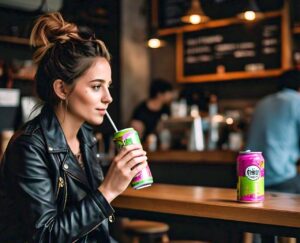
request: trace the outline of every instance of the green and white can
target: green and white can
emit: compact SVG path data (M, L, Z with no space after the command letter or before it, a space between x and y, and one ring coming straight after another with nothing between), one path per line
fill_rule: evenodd
M141 144L138 133L132 128L126 128L115 133L113 137L113 139L115 143L118 148L121 148L128 145L135 144ZM146 187L151 186L153 182L153 178L149 167L148 165L134 177L131 183L131 186L135 189L140 189Z

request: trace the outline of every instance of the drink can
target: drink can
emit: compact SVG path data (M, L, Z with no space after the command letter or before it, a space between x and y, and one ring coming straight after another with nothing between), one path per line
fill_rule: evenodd
M115 143L118 148L121 148L128 145L135 144L141 144L137 131L136 131L132 128L126 128L115 133L113 137L113 139ZM151 186L153 182L153 178L149 167L148 164L144 169L139 172L133 179L131 183L131 186L135 189L140 189L146 187Z
M241 151L237 158L237 172L238 176L237 191L237 200L241 202L260 202L264 201L264 159L261 152L252 152L249 150L245 151Z

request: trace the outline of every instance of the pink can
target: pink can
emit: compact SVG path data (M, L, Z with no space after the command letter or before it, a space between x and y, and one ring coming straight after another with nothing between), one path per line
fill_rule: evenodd
M264 159L261 152L252 152L249 150L245 151L241 151L237 158L237 172L238 176L237 191L237 200L241 202L260 202L264 201Z

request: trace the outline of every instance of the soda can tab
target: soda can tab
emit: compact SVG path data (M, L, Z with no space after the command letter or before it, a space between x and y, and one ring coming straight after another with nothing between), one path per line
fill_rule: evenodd
M245 151L241 151L237 158L237 172L238 176L237 189L237 200L241 202L260 202L264 201L264 159L261 152L252 152L249 150Z
M113 137L113 139L116 145L119 149L125 146L133 144L141 144L138 133L132 128L126 128L115 133ZM147 187L152 185L153 183L153 179L149 166L147 165L144 169L137 173L137 175L132 179L131 186L135 189L139 189Z

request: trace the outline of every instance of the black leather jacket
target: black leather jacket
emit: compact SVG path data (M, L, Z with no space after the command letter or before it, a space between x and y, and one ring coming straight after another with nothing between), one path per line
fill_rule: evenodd
M87 125L83 125L79 132L78 137L80 141L81 151L85 164L86 174L82 170L67 143L59 123L52 109L48 107L43 107L41 114L28 123L18 132L13 136L3 157L0 167L0 243L19 242L53 242L57 243L80 242L88 243L101 242L110 242L108 227L108 222L113 216L113 209L103 196L97 189L103 179L103 174L96 153L96 140L92 135L92 131Z

